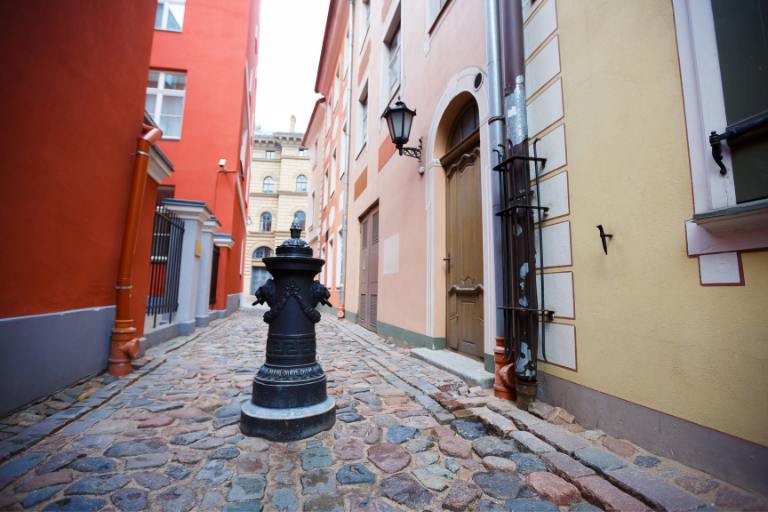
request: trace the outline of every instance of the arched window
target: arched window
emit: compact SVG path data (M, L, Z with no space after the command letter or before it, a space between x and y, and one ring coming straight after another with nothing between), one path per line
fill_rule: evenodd
M460 113L455 120L450 132L448 148L452 149L472 134L479 126L479 121L477 104L472 100Z
M299 192L306 192L307 190L307 177L304 175L299 175L296 179L296 191Z
M272 248L265 246L258 247L253 253L252 259L256 260L260 260L264 258L272 256Z
M274 179L270 176L268 176L264 178L263 183L263 193L270 193L268 194L274 193L275 183Z
M298 211L294 214L293 223L298 223L301 229L304 230L305 228L306 217L305 212L301 211Z
M272 216L270 212L263 212L261 215L261 232L270 232L272 225Z

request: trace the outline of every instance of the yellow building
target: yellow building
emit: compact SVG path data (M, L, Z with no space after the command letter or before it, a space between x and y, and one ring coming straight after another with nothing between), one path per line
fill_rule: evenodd
M274 254L275 248L290 236L290 228L293 222L298 222L302 227L302 237L306 236L305 227L310 206L308 193L309 161L307 149L302 146L303 133L292 132L257 133L254 138L250 182L249 188L250 196L246 253L246 263L243 274L244 282L243 293L251 295L270 277L262 261L263 258Z

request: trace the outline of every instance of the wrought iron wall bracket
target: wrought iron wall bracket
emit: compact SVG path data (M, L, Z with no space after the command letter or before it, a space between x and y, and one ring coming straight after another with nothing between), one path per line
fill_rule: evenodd
M418 147L414 148L415 147L398 147L399 154L418 159L420 162L421 160L423 146L423 142L420 136Z
M764 127L768 126L768 110L760 113L733 124L726 127L723 133L719 134L715 131L710 131L709 140L713 157L720 170L720 174L725 176L727 169L723 163L723 158L722 141L726 141L730 143L735 139L750 132L758 130Z

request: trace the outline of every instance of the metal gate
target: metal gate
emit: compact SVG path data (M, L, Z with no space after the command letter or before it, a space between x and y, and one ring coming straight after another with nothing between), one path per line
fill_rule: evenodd
M152 328L157 327L158 323L163 324L169 324L173 322L173 317L178 308L178 299L182 244L184 233L183 221L164 206L158 205L155 212L150 261L150 282L146 313L152 320Z
M217 290L218 276L218 272L220 253L220 247L214 245L212 255L212 262L211 277L209 299L209 305L214 305L216 301Z

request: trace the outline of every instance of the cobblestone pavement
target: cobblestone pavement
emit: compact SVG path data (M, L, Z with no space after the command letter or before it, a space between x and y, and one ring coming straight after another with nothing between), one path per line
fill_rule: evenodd
M455 377L408 356L408 349L390 344L357 326L325 316L318 326L319 358L329 377L329 392L337 397L337 421L333 429L297 443L275 443L241 435L238 426L240 403L249 398L251 381L264 356L266 329L259 310L248 308L198 334L151 349L131 376L116 381L104 376L80 384L0 421L0 510L110 510L341 511L447 510L588 512L595 510L767 510L762 499L598 431L584 431L565 410L537 403L530 415L480 389L470 389Z

